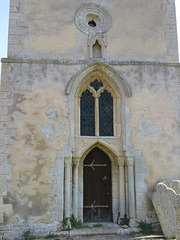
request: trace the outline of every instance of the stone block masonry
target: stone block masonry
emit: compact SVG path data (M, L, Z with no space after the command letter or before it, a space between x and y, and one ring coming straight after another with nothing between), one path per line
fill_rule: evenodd
M12 105L11 92L7 91L0 91L0 183L1 181L0 188L0 223L4 223L4 214L10 214L12 211L12 204L4 204L3 198L7 195L7 191L5 182L7 178L7 170L8 168L7 163L7 156L9 153L10 147L6 142L6 138L11 137L15 137L16 133L15 129L11 129L11 118L8 114L8 108Z
M26 26L25 25L24 17L24 13L20 12L20 0L12 0L10 3L10 11L9 28L8 47L8 56L10 57L15 56L16 52L22 52L21 39L23 37L27 34L28 34L28 30Z
M173 57L177 57L175 58L178 59L177 42L176 24L176 17L174 13L175 11L175 6L173 1L168 1L165 3L161 4L162 10L166 12L168 8L168 12L169 16L167 20L167 28L165 34L165 38L170 41L169 42L167 51L167 55L168 55L170 60L173 60Z
M4 222L3 213L6 212L7 214L12 212L12 205L10 204L5 204L7 205L3 204L3 196L4 196L7 194L5 193L1 195L0 198L0 223L3 223Z

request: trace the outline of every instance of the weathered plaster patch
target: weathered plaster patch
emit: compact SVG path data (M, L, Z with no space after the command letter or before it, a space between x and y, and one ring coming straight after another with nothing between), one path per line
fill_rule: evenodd
M173 153L176 155L180 155L180 147L176 147L173 149Z
M66 126L66 123L64 122L60 122L59 125L60 130L63 130L63 134L65 137L66 133L66 128L65 130Z
M178 135L180 135L180 123L178 121L177 124L177 130L176 130Z
M62 130L66 127L66 123L64 122L60 122L59 124L59 128Z
M50 106L45 112L45 114L49 120L58 121L59 121L60 115L58 109L54 106Z
M158 135L158 127L156 125L152 125L144 119L144 116L142 116L139 121L138 129L139 131L137 135L137 137L142 138L153 137L157 137Z
M30 149L27 149L23 154L23 156L27 157L30 156L31 152Z
M40 125L40 132L45 136L47 140L51 142L60 136L60 133L56 132L56 126L54 124L50 123L47 123Z
M2 128L6 129L6 135L4 140L8 146L13 146L8 153L7 162L3 171L5 171L7 184L1 184L9 194L3 198L3 209L8 204L13 204L13 209L11 214L4 212L3 216L4 220L4 224L16 224L31 223L36 221L49 223L55 220L62 220L63 213L63 177L62 177L60 186L62 186L60 189L56 185L56 192L53 193L53 197L51 197L51 192L55 183L57 180L59 185L59 170L62 166L57 169L57 178L49 175L50 169L55 167L56 151L63 151L68 143L69 126L68 115L68 110L66 107L64 94L61 88L50 86L49 87L40 89L38 88L34 91L26 93L22 102L18 101L18 107L21 109L15 109L15 112L12 112L13 116L13 123L3 123ZM45 112L52 106L56 106L59 112L59 121L49 120L45 114ZM53 205L53 211L50 210L56 195L58 196L58 204ZM21 111L25 112L20 119L14 116ZM40 129L40 124L45 125L45 133L44 135ZM59 123L63 122L64 129L60 130ZM63 136L65 129L67 132L66 136ZM49 141L59 136L55 141ZM17 99L19 95L16 97L14 92L14 99ZM65 160L62 156L61 164ZM14 159L18 159L18 161L14 161Z

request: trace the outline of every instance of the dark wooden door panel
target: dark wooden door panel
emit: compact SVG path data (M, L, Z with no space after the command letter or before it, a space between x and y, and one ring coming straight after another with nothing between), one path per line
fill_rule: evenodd
M111 221L112 217L112 193L111 184L112 186L111 179L111 163L109 158L101 149L95 148L87 155L84 161L84 213L83 211L84 217L84 222L98 222Z

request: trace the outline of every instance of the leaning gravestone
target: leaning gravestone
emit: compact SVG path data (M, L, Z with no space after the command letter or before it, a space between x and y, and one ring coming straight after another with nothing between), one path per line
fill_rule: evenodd
M175 194L180 194L180 181L178 180L163 179L158 182L163 183L168 187L166 188L170 188L172 189L177 193Z
M176 211L174 203L177 195L175 191L171 188L168 188L165 183L160 182L160 183L157 184L152 196L152 201L157 214L159 220L161 225L162 230L166 238L170 239L171 238L175 238L176 234ZM178 181L179 183L180 185L180 181Z
M180 195L177 195L176 198L175 206L176 210L176 240L180 240Z

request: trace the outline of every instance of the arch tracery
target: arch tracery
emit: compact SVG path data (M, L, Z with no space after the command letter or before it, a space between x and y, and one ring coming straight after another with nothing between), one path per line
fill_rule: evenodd
M71 102L75 101L74 102L74 106L71 110L71 114L74 114L74 116L70 116L74 119L74 126L72 126L73 130L73 135L80 136L80 99L83 91L87 89L92 93L92 89L90 85L93 82L97 80L101 81L103 83L104 87L111 95L113 99L113 125L114 127L112 136L121 136L123 140L123 145L125 140L125 114L126 96L131 96L131 91L129 86L125 80L110 66L101 62L96 62L89 65L78 72L70 81L66 89L66 94L70 95ZM99 136L99 132L96 132L95 136ZM71 104L70 108L73 106Z
M122 215L129 212L128 207L129 205L125 203L128 193L125 187L125 177L131 179L133 174L133 170L130 171L127 164L130 160L126 161L127 157L123 147L126 143L126 134L127 102L126 98L132 95L129 86L122 76L121 76L110 66L101 62L95 62L85 67L76 74L70 81L66 89L66 94L69 95L69 103L71 126L71 134L74 147L72 154L73 174L72 172L73 182L73 212L74 216L82 220L83 220L83 163L84 159L91 150L97 147L106 153L110 158L112 165L112 209L114 222L117 217L117 212L120 209ZM111 95L113 100L113 118L114 132L113 136L100 136L97 134L94 136L85 136L80 134L80 103L82 94L88 90L93 97L102 96L100 95L105 91ZM134 216L134 203L130 215ZM130 190L134 189L132 181ZM131 197L134 202L134 192ZM131 174L127 175L129 170ZM119 187L119 193L117 190ZM97 82L97 86L95 86Z
M75 95L75 91L77 95L78 90L78 86L82 86L86 79L93 78L97 78L101 79L114 83L114 85L119 91L121 95L128 96L128 97L132 96L132 93L130 88L128 84L122 76L115 70L110 66L101 62L94 62L96 63L92 63L85 67L76 74L70 81L66 89L66 94L71 94Z

